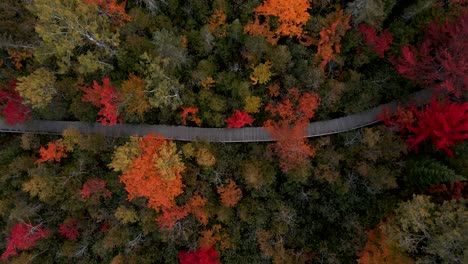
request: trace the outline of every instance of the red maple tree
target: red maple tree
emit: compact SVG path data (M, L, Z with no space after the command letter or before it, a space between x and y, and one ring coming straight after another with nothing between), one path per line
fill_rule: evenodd
M115 87L110 86L110 80L111 79L107 78L102 79L103 85L99 85L96 81L93 81L93 86L89 88L90 87L80 87L85 93L82 97L82 101L89 102L95 106L100 108L100 110L97 114L101 116L97 121L105 125L109 124L111 126L117 124L117 122L122 122L122 120L118 114L118 105L121 101L120 96Z
M302 165L306 161L307 157L315 155L315 151L306 140L306 128L309 121L314 115L319 103L319 98L317 94L305 92L301 94L297 88L290 88L285 98L280 102L273 102L268 104L264 110L269 111L273 119L267 120L264 124L264 128L271 132L272 138L276 140L275 144L269 146L269 150L278 156L280 160L280 166L283 171L287 172Z
M444 200L451 200L453 199L458 200L462 198L468 198L468 182L456 181L455 181L448 184L439 184L431 185L429 189L428 188L428 192L432 194L436 194L444 198Z
M85 200L90 198L93 194L93 197L97 200L98 200L102 197L103 198L110 198L112 194L106 187L106 183L104 180L96 178L91 178L93 179L89 179L84 183L80 192L81 197Z
M6 251L1 256L1 260L7 260L9 256L15 256L18 254L17 250L25 250L34 246L37 240L43 238L47 238L49 235L49 229L45 228L40 225L34 225L23 223L18 223L13 226L7 239Z
M442 104L434 97L430 103L420 110L414 107L407 109L399 109L400 114L392 117L388 112L379 117L388 125L394 126L397 125L402 134L409 134L409 136L405 141L410 143L409 150L416 148L423 142L430 139L437 150L444 150L448 155L453 156L453 152L449 147L462 141L468 139L468 103L452 103L447 100Z
M393 41L393 37L391 33L386 29L377 36L377 31L375 27L365 24L360 24L358 28L359 31L363 36L364 41L367 47L368 46L370 50L377 54L379 57L384 58L384 53L389 50L391 45Z
M54 142L49 142L47 146L47 148L43 147L40 148L39 153L41 157L41 158L36 161L35 163L41 163L45 162L52 161L60 162L62 158L66 158L67 156L66 152L67 150L65 146L63 144L62 140L59 139Z
M220 260L219 262L220 255L214 248L213 246L207 248L203 247L199 249L196 251L180 251L178 255L179 260L180 260L179 264L221 264Z
M180 115L183 125L187 125L187 117L189 117L189 120L193 121L197 126L200 126L202 121L197 115L199 111L199 109L195 107L186 107L188 108L183 108L182 107L183 111ZM190 113L190 117L189 115Z
M19 123L23 123L26 119L27 120L31 118L31 109L23 105L23 99L16 90L16 82L14 79L10 79L5 89L0 89L0 104L1 112L4 117L7 124L12 125Z
M458 97L462 97L462 92L468 90L468 41L465 39L468 34L468 11L464 11L461 16L451 23L447 21L444 23L435 22L430 24L426 29L425 40L420 44L415 47L407 45L402 48L402 56L396 59L390 58L396 69L400 74L407 78L435 88L441 91L453 94Z
M105 220L102 225L100 229L100 232L103 233L104 233L109 229L110 225L109 221L107 220Z
M63 223L59 225L59 228L60 234L64 236L68 239L73 241L76 240L79 235L79 233L76 219L72 219L67 225L67 223Z
M246 125L251 125L254 121L254 120L247 112L243 111L236 110L233 115L226 120L226 121L228 124L228 128L240 128Z

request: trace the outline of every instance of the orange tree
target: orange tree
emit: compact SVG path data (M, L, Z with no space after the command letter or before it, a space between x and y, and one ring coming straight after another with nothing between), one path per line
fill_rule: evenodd
M184 193L181 173L185 171L185 167L177 150L175 143L157 134L151 133L142 138L134 138L128 143L116 149L114 153L113 160L109 166L115 170L124 172L120 179L121 182L125 184L125 188L128 193L128 199L131 200L137 197L143 197L148 199L147 206L161 213L158 217L157 222L161 228L171 229L177 221L191 214L201 223L205 225L208 223L208 217L203 210L207 200L199 195L193 195L184 206L178 206L174 199Z
M250 23L244 27L244 32L254 35L259 35L265 37L267 41L275 45L281 36L296 37L300 37L304 34L302 29L310 18L310 15L307 11L310 5L308 0L297 0L293 1L287 0L265 0L263 4L259 6L255 9L255 21ZM270 17L276 17L279 25L273 32L270 27ZM264 23L260 22L262 17L264 19Z
M162 208L172 207L175 203L174 199L183 193L183 186L181 172L185 171L185 167L176 153L172 156L168 156L162 153L171 142L162 136L151 133L140 140L139 145L141 152L130 164L124 171L124 174L120 177L120 181L125 184L125 188L129 194L127 199L131 200L136 197L144 197L148 198L148 207L152 208L158 211ZM156 165L163 155L166 158L165 163L174 165L171 169L171 175L162 176L168 172L162 170Z
M272 114L273 119L267 120L264 124L264 128L271 132L272 137L278 142L270 146L270 150L280 159L280 166L283 171L287 172L304 164L307 157L315 155L315 151L306 140L306 129L308 122L314 115L319 103L319 98L317 94L308 92L300 93L297 88L290 88L285 98L280 102L269 103L264 109Z

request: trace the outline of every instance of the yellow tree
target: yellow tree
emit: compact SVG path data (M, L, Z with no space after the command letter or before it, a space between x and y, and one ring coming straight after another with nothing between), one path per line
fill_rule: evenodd
M55 81L55 77L53 73L44 68L39 68L32 73L28 76L18 78L16 89L26 104L30 105L33 109L40 109L46 107L52 100L56 92L54 85Z
M256 96L248 96L244 98L244 111L246 111L248 113L258 113L260 108L262 104L262 100L260 97Z

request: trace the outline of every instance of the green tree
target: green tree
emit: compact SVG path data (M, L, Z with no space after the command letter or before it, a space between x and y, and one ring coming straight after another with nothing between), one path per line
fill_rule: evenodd
M180 92L184 89L184 85L179 83L177 79L171 76L166 72L165 67L170 60L168 59L162 59L158 57L153 57L146 53L140 56L139 70L143 77L146 84L146 89L144 92L148 98L148 101L151 106L155 108L168 108L172 110L177 109L182 103L180 96Z
M83 73L91 73L101 69L111 68L111 66L106 60L115 55L117 46L119 45L119 38L118 29L112 25L109 17L101 15L97 5L88 4L80 0L34 0L28 8L38 19L35 29L42 40L42 46L36 51L35 55L39 62L43 62L49 59L55 60L60 73L65 73L72 67L72 63L76 60L78 63L77 71Z

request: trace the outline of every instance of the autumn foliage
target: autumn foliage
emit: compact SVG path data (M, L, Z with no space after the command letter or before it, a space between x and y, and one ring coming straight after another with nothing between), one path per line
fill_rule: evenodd
M425 40L417 46L413 46L407 45L403 47L401 57L390 59L399 73L404 77L435 88L441 91L453 94L458 97L462 96L462 92L468 90L468 41L465 40L468 33L468 11L465 12L453 22L445 21L445 23L434 22L427 26Z
M270 150L279 157L281 169L286 172L298 167L306 161L307 157L315 155L315 151L306 140L306 128L309 121L314 115L319 103L319 98L317 94L305 92L301 94L296 88L291 88L286 96L282 101L269 103L265 109L271 114L272 118L264 123L264 128L271 132L271 137L278 141L274 144L269 146Z
M183 193L183 186L181 174L185 169L185 166L173 168L174 175L169 179L165 179L158 170L155 165L155 161L161 158L160 152L169 141L162 136L152 133L141 139L140 146L141 154L134 159L126 170L124 174L120 177L120 181L125 184L125 188L129 194L127 199L131 200L136 197L144 197L148 198L148 207L155 209L157 211L162 208L171 208L175 203L173 199Z
M208 216L204 209L207 202L207 199L199 195L193 195L189 200L184 206L180 206L176 205L168 208L162 208L162 214L158 216L157 221L160 228L170 229L174 226L176 222L184 218L190 214L192 214L200 223L204 225L208 224Z
M80 192L82 199L86 200L90 198L91 196L97 200L98 200L102 197L103 198L110 198L112 194L106 187L106 183L103 179L91 178L93 179L89 179L84 183Z
M228 207L234 207L237 203L242 197L242 191L239 189L237 185L232 179L228 179L228 183L224 186L220 186L217 188L217 192L220 196L220 197L222 204Z
M214 224L211 229L204 230L199 232L200 236L198 240L198 244L202 247L208 248L218 243L221 244L218 246L222 249L225 249L231 247L232 245L230 242L230 237L227 233L223 233L222 225L218 224Z
M125 112L133 113L142 118L143 114L150 110L151 107L147 99L147 95L145 93L146 88L146 84L144 80L134 74L130 73L128 80L124 81L121 86L121 98L125 105Z
M250 125L252 124L254 120L247 112L243 111L236 110L233 115L226 120L226 121L228 124L228 128L240 128L246 125Z
M65 223L65 222L59 225L59 230L60 234L66 238L66 239L74 241L75 240L76 240L79 235L79 232L76 219L72 219L74 220L69 221L69 223Z
M7 51L10 58L14 65L17 70L19 70L24 67L23 66L22 61L27 60L25 59L30 58L33 56L33 52L30 50L22 50L12 49L8 49Z
M21 250L25 250L34 246L37 240L43 238L47 238L49 235L49 230L39 225L34 225L23 223L18 223L13 226L7 239L6 251L1 256L1 260L7 260L9 256L14 256L19 255L17 251Z
M227 33L226 32L226 25L225 25L227 17L224 11L220 10L221 9L216 9L211 16L209 20L209 26L210 32L215 34L216 36L221 37L225 37Z
M183 207L176 204L175 198L184 193L181 173L186 169L181 160L180 154L176 152L176 146L172 141L168 140L161 136L152 133L138 140L139 149L132 158L123 169L124 173L120 178L120 181L125 184L125 188L128 193L128 199L131 200L136 197L143 197L148 199L147 206L161 213L158 217L157 221L160 227L169 229L173 227L176 222L189 214L193 214L202 224L207 224L208 218L203 209L206 203L206 199L198 195L193 195Z
M187 119L194 122L197 126L200 126L202 121L197 115L199 111L199 109L195 107L186 107L188 108L183 108L182 107L183 111L180 115L183 125L187 125Z
M365 24L360 24L358 28L359 32L363 35L363 39L367 47L375 53L381 58L384 58L386 51L390 49L390 45L391 45L393 41L393 37L391 33L386 29L379 34L378 35L375 27Z
M82 101L89 102L95 106L100 108L100 110L97 114L101 116L97 121L105 125L109 124L111 126L117 124L118 121L121 122L121 119L118 115L118 105L121 101L120 96L117 91L115 87L110 86L110 78L104 78L102 86L95 81L93 81L93 86L89 88L90 87L80 87L85 93L82 97Z
M123 25L124 23L130 21L132 17L125 13L125 8L127 1L123 1L119 4L118 5L118 0L84 0L89 4L93 4L99 6L104 14L108 15L111 19L114 25L119 26Z
M180 251L178 255L179 260L180 260L179 264L222 264L219 260L220 256L218 252L212 246L207 248L203 247L199 249L196 251Z
M248 33L252 35L257 35L265 37L267 41L275 45L281 36L296 37L300 38L303 34L303 28L311 16L307 11L310 6L309 1L305 0L297 0L293 1L285 0L265 0L263 4L255 8L255 20L244 27L244 32ZM270 26L271 17L276 17L278 20L278 25L274 30Z
M342 9L334 13L329 14L326 19L327 21L327 25L323 27L319 34L320 38L317 45L317 51L316 58L321 61L321 67L324 68L331 60L335 59L335 55L341 53L341 40L344 36L347 30L348 30L352 27L349 24L351 16L349 15L345 15Z
M0 104L1 112L4 117L6 122L10 125L13 125L18 123L22 123L26 120L31 118L31 109L23 105L23 100L19 94L16 90L16 82L14 79L10 79L5 89L0 89Z
M466 199L468 198L468 182L459 181L455 181L448 184L439 184L431 185L429 189L428 188L428 192L434 195L444 198L444 200L451 200L453 199L458 200L463 198Z
M400 109L398 114L394 117L388 110L380 118L388 125L393 126L397 125L402 133L409 135L405 142L410 143L409 150L417 148L419 144L427 140L431 141L437 150L444 150L448 155L453 156L453 152L449 147L468 139L468 103L452 103L447 100L442 103L433 98L430 103L420 110L413 107L406 109Z
M67 150L62 141L60 139L53 142L49 142L46 149L46 147L41 147L39 151L41 158L36 161L35 163L41 163L45 162L52 161L60 162L62 158L66 158L67 156L66 152Z
M360 264L382 264L389 263L387 264L395 263L408 264L415 263L411 258L400 252L393 246L389 246L387 243L387 237L381 228L384 224L386 223L382 222L373 229L368 232L368 240L366 244L364 249L359 254L360 258L356 261Z

